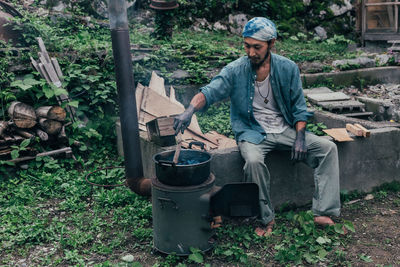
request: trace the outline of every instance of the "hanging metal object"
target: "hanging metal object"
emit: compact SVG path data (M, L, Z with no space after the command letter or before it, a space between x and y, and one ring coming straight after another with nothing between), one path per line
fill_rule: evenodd
M176 0L151 0L151 2L150 7L157 10L169 10L177 8L179 5Z

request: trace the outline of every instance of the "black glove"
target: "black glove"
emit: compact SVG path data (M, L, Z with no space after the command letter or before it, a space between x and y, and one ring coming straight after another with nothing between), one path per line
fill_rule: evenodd
M195 109L193 105L189 105L187 109L182 113L176 116L174 120L174 124L173 128L176 130L175 135L179 133L180 130L183 135L185 129L190 125L191 119L195 111Z
M295 141L292 147L291 160L296 161L301 161L305 159L307 154L307 148L305 142L305 127L297 132Z

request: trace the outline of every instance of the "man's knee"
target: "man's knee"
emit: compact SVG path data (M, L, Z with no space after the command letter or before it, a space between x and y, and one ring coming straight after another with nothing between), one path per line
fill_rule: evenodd
M329 140L321 138L320 143L320 148L324 153L329 154L334 153L332 154L337 154L337 147L335 143Z
M244 159L245 161L245 168L254 167L265 164L264 162L264 158L263 156L256 153L252 154L247 155Z

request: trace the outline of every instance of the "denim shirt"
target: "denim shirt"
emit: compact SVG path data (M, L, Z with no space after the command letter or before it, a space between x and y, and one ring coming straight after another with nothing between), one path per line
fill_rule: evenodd
M256 120L253 114L253 105L254 89L256 78L256 73L252 66L249 57L245 56L236 60L224 67L218 75L213 78L209 84L199 89L206 96L206 104L203 110L205 110L214 103L230 97L231 103L230 111L231 117L231 125L237 142L246 141L257 144L261 143L266 136L266 134L262 127ZM299 69L294 62L282 56L271 53L271 64L270 79L271 85L276 102L286 122L292 127L299 121L305 121L313 115L307 111L306 103L304 99Z

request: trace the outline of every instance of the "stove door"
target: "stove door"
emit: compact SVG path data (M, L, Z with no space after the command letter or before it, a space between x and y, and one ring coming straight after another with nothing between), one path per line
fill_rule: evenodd
M235 217L251 217L258 216L260 212L259 205L259 189L257 184L253 183L230 183L224 185L221 189L215 192L211 197L210 203L211 207L210 207L212 215L219 215Z

